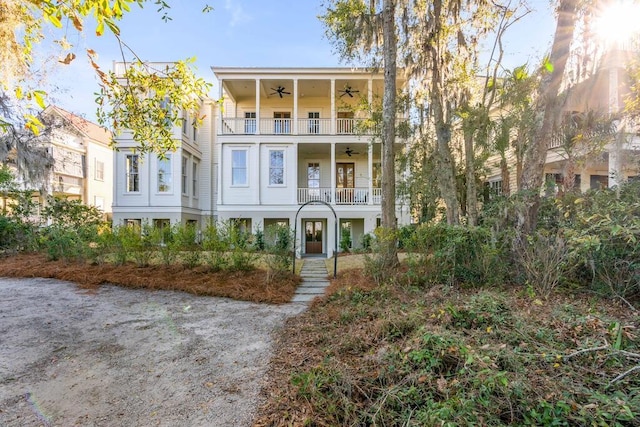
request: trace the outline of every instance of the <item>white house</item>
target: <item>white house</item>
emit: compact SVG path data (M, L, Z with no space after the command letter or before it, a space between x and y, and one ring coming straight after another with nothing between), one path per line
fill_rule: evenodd
M188 124L174 130L181 147L165 159L135 153L136 144L127 133L117 136L118 150L114 161L115 179L113 212L115 225L146 222L150 224L197 222L204 225L207 220L232 221L248 231L262 230L276 223L298 229L299 255L314 254L333 255L339 235L335 233L349 232L353 248L360 246L364 233L370 233L380 224L381 212L381 140L375 137L377 124L371 117L369 106L381 102L383 91L383 74L349 68L246 68L212 67L219 84L221 105L209 99L203 103L201 114L205 116L203 126L195 131ZM398 224L409 223L409 207L398 203L397 210ZM404 141L398 138L396 150L403 150ZM397 87L402 88L406 82L399 78Z
M324 254L331 256L340 237L335 231L350 233L353 248L360 246L363 234L372 232L380 223L381 181L381 139L375 137L377 123L372 120L369 107L380 103L383 93L383 75L365 70L346 68L239 68L213 67L219 86L223 105L216 128L215 149L219 163L216 196L217 215L220 220L233 220L252 230L263 229L273 224L283 224L298 230L299 254ZM409 223L409 207L398 203L396 216L399 224ZM398 139L397 150L402 150L405 141ZM398 87L402 88L406 82L399 78Z

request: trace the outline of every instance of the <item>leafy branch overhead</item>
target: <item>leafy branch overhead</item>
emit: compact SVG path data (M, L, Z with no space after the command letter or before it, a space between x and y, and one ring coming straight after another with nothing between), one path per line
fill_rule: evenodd
M138 60L130 63L124 63L125 71L121 74L102 72L97 64L91 59L92 64L96 70L100 79L100 90L96 99L98 106L98 120L101 124L112 128L116 134L125 130L132 133L132 138L137 144L137 149L143 152L154 152L161 154L177 149L178 140L175 138L174 127L182 125L182 121L187 119L182 112L187 112L193 126L198 126L202 120L199 114L202 98L206 97L211 85L203 79L196 77L191 68L193 59L167 64L144 63Z
M34 107L45 108L47 95L39 86L33 73L35 47L45 40L44 33L46 26L58 31L62 34L54 43L61 49L58 63L64 65L72 63L76 58L73 45L68 42L69 33L75 30L80 33L87 31L87 22L95 23L95 34L100 37L109 31L121 46L131 50L122 40L118 23L135 4L141 7L152 4L165 22L171 20L169 3L163 0L31 0L22 2L0 2L0 90L12 94L16 99L26 101ZM191 112L190 117L197 117L200 100L207 95L210 85L196 77L191 67L192 59L177 62L165 69L155 69L151 66L136 62L127 65L126 73L119 76L102 71L96 63L97 53L87 48L88 57L99 78L101 89L97 99L99 106L99 119L101 124L111 126L116 133L126 127L133 131L134 139L141 143L141 151L158 150L162 153L175 147L175 143L170 137L172 127L180 122L183 109ZM24 116L26 128L37 135L42 125L35 116ZM0 129L10 125L10 120L0 114ZM207 5L202 13L213 10Z

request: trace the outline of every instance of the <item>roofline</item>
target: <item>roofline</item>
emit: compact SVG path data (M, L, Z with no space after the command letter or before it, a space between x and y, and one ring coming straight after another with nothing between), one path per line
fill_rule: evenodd
M211 66L211 69L216 76L219 74L271 74L279 75L288 74L294 75L336 74L361 74L359 75L370 74L383 75L382 71L375 71L371 68L365 67L245 67L223 66Z

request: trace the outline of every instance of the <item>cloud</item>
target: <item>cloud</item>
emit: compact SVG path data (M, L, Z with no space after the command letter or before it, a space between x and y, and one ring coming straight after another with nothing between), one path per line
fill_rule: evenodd
M231 14L231 19L228 23L229 27L234 27L238 24L244 24L250 22L253 18L243 10L242 6L238 4L237 0L225 0L224 9Z

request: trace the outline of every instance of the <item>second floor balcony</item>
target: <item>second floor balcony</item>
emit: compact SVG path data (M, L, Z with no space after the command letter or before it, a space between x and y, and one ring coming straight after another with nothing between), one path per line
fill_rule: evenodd
M258 134L265 135L373 135L379 131L377 124L368 119L362 118L338 118L334 119L326 118L303 118L295 120L291 118L263 118L259 119L253 118L222 118L221 127L219 134L224 135L254 135Z

